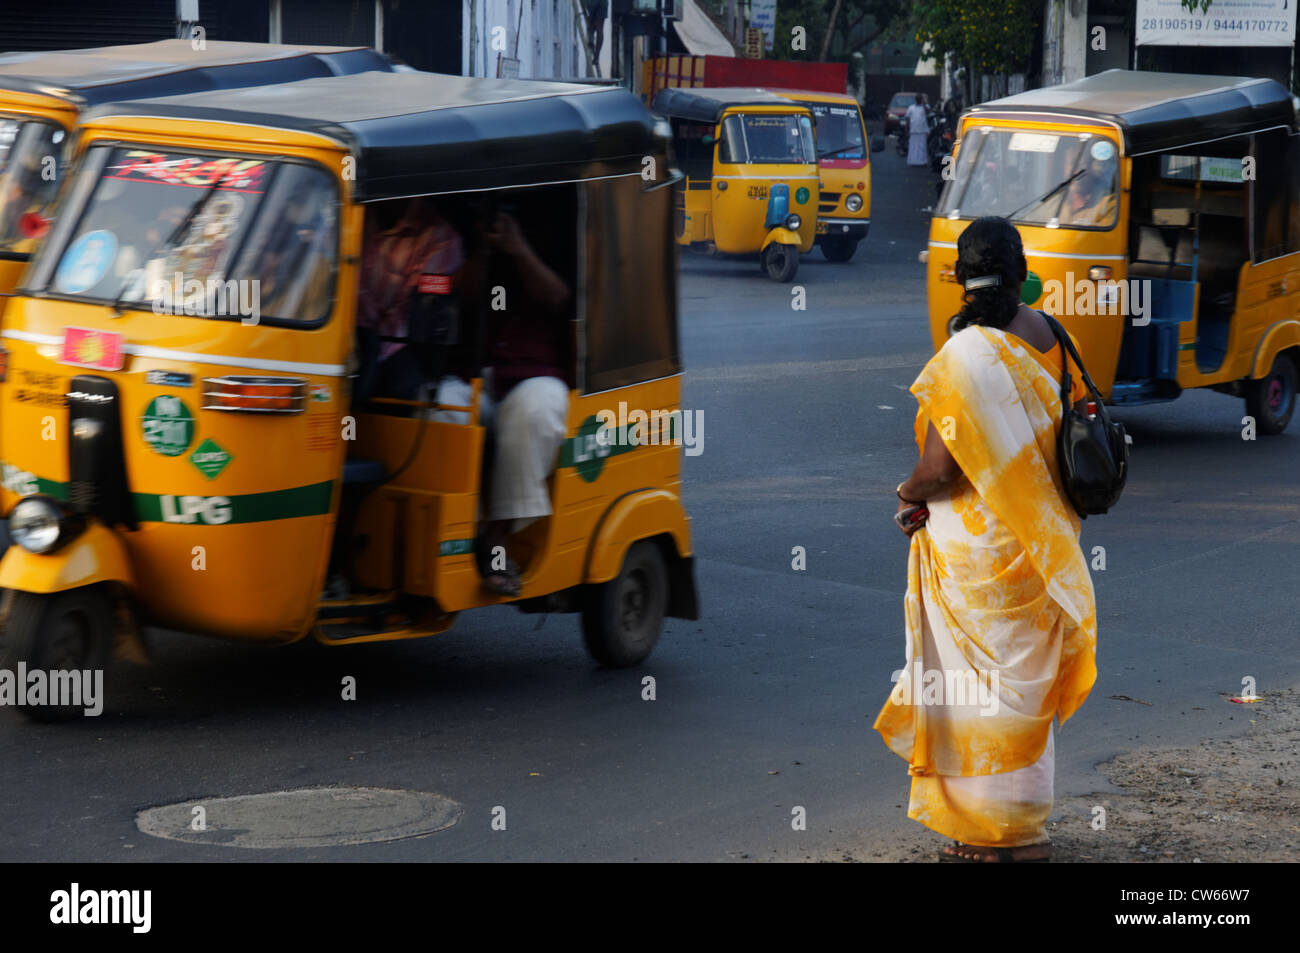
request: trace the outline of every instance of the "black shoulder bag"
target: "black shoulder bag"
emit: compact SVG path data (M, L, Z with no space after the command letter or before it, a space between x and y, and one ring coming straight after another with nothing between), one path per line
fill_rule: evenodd
M1106 513L1117 501L1126 483L1129 449L1127 436L1123 424L1111 420L1100 395L1068 335L1057 320L1042 312L1062 348L1062 371L1061 396L1063 407L1062 423L1058 437L1058 463L1063 487L1070 502L1080 517ZM1093 419L1075 412L1070 400L1071 382L1067 352L1079 369L1098 411Z

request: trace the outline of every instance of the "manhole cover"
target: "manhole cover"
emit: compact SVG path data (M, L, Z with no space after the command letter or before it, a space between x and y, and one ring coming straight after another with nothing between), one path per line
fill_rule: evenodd
M449 828L459 820L463 809L455 802L432 793L390 789L344 787L294 790L225 798L200 799L147 809L136 814L137 829L152 836L187 842L250 848L305 848L364 844L426 835Z

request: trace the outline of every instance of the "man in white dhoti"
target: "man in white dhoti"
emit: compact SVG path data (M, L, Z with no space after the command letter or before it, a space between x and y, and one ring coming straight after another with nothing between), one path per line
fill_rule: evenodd
M924 166L929 164L927 145L928 129L928 117L921 94L917 94L914 104L907 109L905 116L908 131L909 143L907 162L908 166Z

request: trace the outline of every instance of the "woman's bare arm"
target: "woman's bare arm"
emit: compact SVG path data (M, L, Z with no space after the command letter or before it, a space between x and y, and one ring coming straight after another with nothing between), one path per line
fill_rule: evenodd
M961 469L949 451L938 431L932 426L928 426L922 454L912 473L899 489L899 495L906 500L922 501L946 491L963 475Z

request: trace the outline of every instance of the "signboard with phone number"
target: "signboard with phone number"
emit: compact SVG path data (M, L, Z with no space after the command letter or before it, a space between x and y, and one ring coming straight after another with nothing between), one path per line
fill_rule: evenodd
M1177 0L1138 0L1135 45L1218 46L1290 46L1295 36L1296 14L1294 0L1212 0L1207 12L1202 13L1198 3L1195 11L1190 11Z

